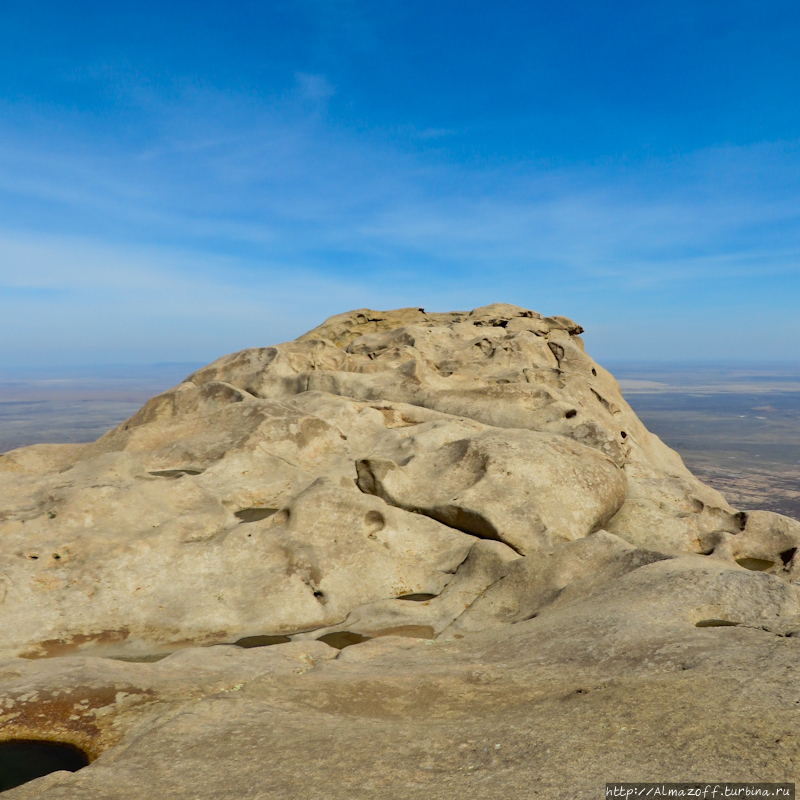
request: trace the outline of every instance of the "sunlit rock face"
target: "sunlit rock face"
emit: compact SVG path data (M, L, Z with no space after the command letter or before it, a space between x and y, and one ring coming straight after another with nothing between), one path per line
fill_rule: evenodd
M688 472L678 456L639 423L611 375L585 354L578 324L502 303L464 312L356 311L334 317L293 342L225 356L154 399L119 427L89 445L38 445L0 455L0 678L7 700L0 707L0 738L60 740L102 759L77 773L40 779L13 791L66 797L116 784L120 796L138 796L148 770L166 774L171 742L193 742L184 782L185 796L241 796L243 780L262 787L264 796L311 796L292 782L288 746L330 758L329 741L367 755L359 761L338 760L339 782L326 796L399 796L386 788L397 781L452 787L439 796L494 796L487 787L519 788L531 771L557 783L559 745L547 736L572 720L574 778L566 797L597 796L589 772L620 781L629 767L671 763L688 780L706 779L689 768L706 763L714 780L732 776L725 765L760 758L758 746L738 748L732 722L720 735L729 750L678 748L682 723L669 692L701 691L718 713L749 702L782 709L755 727L767 738L786 724L798 734L795 700L779 700L777 675L797 654L800 523L771 513L738 511ZM269 743L284 758L262 782L245 767L225 773L228 745L266 737L254 707L291 711L283 739ZM609 732L610 700L627 708L648 751ZM764 680L761 698L730 700L731 681ZM775 779L790 775L798 740L794 733ZM170 709L197 715L192 722L154 723ZM656 730L672 714L677 740L661 742ZM414 742L435 728L440 741L415 755ZM580 689L580 704L592 703L593 725L570 698ZM305 766L309 781L323 786L325 769ZM135 732L143 737L104 767ZM210 726L229 738L215 746ZM441 720L459 717L461 730Z

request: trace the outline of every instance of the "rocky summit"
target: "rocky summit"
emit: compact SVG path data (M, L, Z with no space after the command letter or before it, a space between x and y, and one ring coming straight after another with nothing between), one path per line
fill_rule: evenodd
M88 757L89 765L74 772L60 769L6 791L8 800L72 798L599 798L612 781L796 781L800 767L800 522L772 513L737 510L686 470L679 456L646 430L621 395L615 379L584 352L579 324L497 303L468 312L428 313L419 308L342 313L294 341L225 356L151 401L122 425L88 445L36 445L0 455L0 743L36 740L70 744Z

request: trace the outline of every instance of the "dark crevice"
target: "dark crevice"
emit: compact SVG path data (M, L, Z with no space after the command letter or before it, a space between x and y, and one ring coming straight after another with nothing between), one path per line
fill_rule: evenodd
M708 619L699 621L694 626L700 628L713 627L735 627L740 625L740 623L732 621L720 619Z
M792 628L777 630L767 626L760 626L718 619L710 619L697 622L695 627L740 627L744 629L759 632L764 632L782 638L800 638L800 629L796 628Z
M467 553L464 557L455 567L450 570L443 571L444 573L450 575L455 576L466 561L468 559L474 545L474 543L467 552ZM448 585L452 582L452 578L451 578L447 585Z
M418 602L426 602L439 596L435 594L425 593L411 593L413 594L401 595L394 599L400 600Z
M340 631L326 634L318 638L318 640L335 648L340 649L367 641L371 638L360 634L349 631Z
M450 527L475 536L486 539L500 540L499 534L495 527L479 513L453 505L445 505L427 509L413 509L418 513L428 516Z
M800 637L800 629L794 628L780 630L776 630L766 626L742 625L741 627L756 631L763 632L782 638L796 638Z
M792 561L797 551L797 547L792 547L784 551L779 554L782 562L784 566L788 566Z
M553 342L548 342L548 346L555 358L557 362L559 367L560 367L565 354L564 348L557 344Z
M288 636L282 635L255 635L241 638L234 643L236 646L247 649L288 643L292 640Z
M150 471L149 474L153 476L174 479L182 477L184 475L189 475L194 476L199 475L205 470L194 468L177 468L175 469L169 469Z
M447 526L478 538L483 539L498 541L509 547L519 555L523 555L518 549L503 538L492 523L476 512L455 506L440 506L429 510L416 508L408 508L407 510L427 516Z
M52 741L28 740L13 740L0 743L0 791L11 789L38 778L60 770L74 772L89 765L89 758L82 750L70 744Z
M511 548L520 556L524 555L513 545L504 539L491 522L477 512L452 505L437 506L429 509L410 505L401 504L385 492L380 484L371 473L365 462L359 461L356 465L358 477L356 485L362 493L379 497L389 505L410 512L426 516L449 527L477 538L498 541Z
M609 408L609 402L597 391L593 388L590 387L591 391L599 402L608 410Z
M267 518L275 514L279 510L275 508L257 507L253 507L249 508L245 508L238 511L234 512L235 516L244 523L256 522Z

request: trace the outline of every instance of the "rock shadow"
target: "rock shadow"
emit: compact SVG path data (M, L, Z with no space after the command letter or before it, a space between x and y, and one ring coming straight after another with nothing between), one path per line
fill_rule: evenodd
M88 756L80 749L72 745L60 742L32 740L12 740L0 743L0 792L13 788L53 772L64 770L74 772L89 765Z

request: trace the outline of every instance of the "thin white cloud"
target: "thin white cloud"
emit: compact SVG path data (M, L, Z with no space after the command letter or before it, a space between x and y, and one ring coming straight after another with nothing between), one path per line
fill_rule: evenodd
M60 134L49 138L40 132L56 128L52 111L29 111L27 123L40 133L28 142L24 120L7 113L0 124L0 203L6 212L0 235L0 302L12 310L0 327L29 358L43 342L60 339L55 322L38 319L36 335L29 335L33 316L24 310L57 302L42 293L65 292L66 304L92 320L104 315L91 304L115 309L117 333L102 343L104 348L132 349L143 341L134 320L168 329L170 319L182 320L183 329L146 340L155 360L197 356L199 340L212 349L212 330L222 349L249 344L247 330L281 339L281 329L293 335L330 313L357 306L430 305L460 307L501 299L527 302L550 313L592 308L593 297L635 324L633 306L647 302L646 295L714 281L800 274L800 151L792 144L712 149L663 162L552 168L531 161L479 167L444 159L435 140L451 132L411 129L401 142L379 132L355 133L330 122L317 106L310 109L302 101L322 102L335 91L322 76L299 72L295 96L267 102L188 87L180 102L168 103L150 92L139 93L147 125L124 144L99 135L87 120L59 121ZM82 340L78 321L71 321L67 347L98 349L93 326ZM230 319L229 335L216 326L220 317Z

